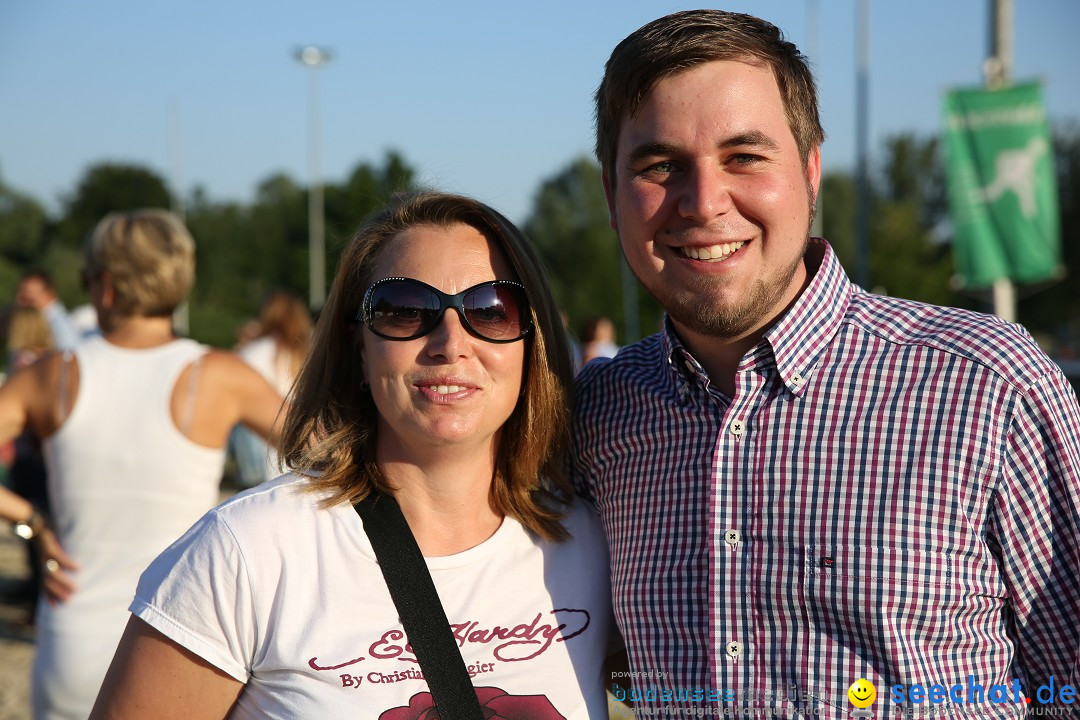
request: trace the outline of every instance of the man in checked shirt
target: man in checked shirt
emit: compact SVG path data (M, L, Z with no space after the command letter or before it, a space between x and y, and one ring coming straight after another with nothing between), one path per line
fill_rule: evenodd
M899 685L907 711L1007 718L1038 706L1037 689L1054 681L1054 703L1070 709L1063 686L1080 684L1080 411L1065 377L1021 328L988 316L870 294L851 284L826 241L807 236L821 174L820 127L814 83L804 57L772 25L750 16L705 10L676 13L646 25L615 47L597 94L597 144L612 221L631 269L668 312L663 331L585 369L580 377L572 473L601 513L610 545L616 615L628 647L635 692L654 713L709 705L760 715L850 716L849 687L862 677L877 687L876 716L905 711L894 703ZM908 691L915 685L947 689L940 703Z

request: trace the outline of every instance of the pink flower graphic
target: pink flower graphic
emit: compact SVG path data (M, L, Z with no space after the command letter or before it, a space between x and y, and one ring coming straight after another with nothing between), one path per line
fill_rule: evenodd
M544 695L510 695L501 689L493 687L478 687L476 693L486 720L566 720ZM430 693L425 691L413 695L408 705L387 710L381 714L379 720L442 720Z

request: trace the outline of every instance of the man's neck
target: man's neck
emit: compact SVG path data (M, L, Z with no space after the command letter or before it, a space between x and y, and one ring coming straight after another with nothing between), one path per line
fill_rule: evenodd
M712 384L729 398L734 398L736 389L736 372L743 357L758 344L768 331L798 300L808 288L820 267L820 258L811 253L804 255L805 272L801 273L797 289L787 302L773 310L765 319L741 334L731 337L718 337L699 333L672 318L672 324L682 342L706 372Z
M679 338L705 371L713 385L729 398L733 398L735 394L737 368L744 355L758 342L765 332L764 328L752 334L735 338L718 338L701 335L674 323Z

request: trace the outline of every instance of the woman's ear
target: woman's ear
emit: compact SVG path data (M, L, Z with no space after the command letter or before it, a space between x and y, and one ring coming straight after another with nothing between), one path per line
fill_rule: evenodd
M115 304L115 287L111 280L111 275L106 271L102 271L99 276L98 281L101 285L101 302L103 307L109 309Z

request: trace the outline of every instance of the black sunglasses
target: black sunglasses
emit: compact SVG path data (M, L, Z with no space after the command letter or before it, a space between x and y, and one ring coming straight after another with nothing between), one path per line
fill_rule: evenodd
M436 328L447 308L456 308L468 332L483 340L496 343L507 343L523 339L533 328L527 293L524 286L516 282L499 280L480 283L452 296L413 278L391 277L376 282L366 291L363 303L357 314L357 319L376 335L389 340L410 340L422 337Z

